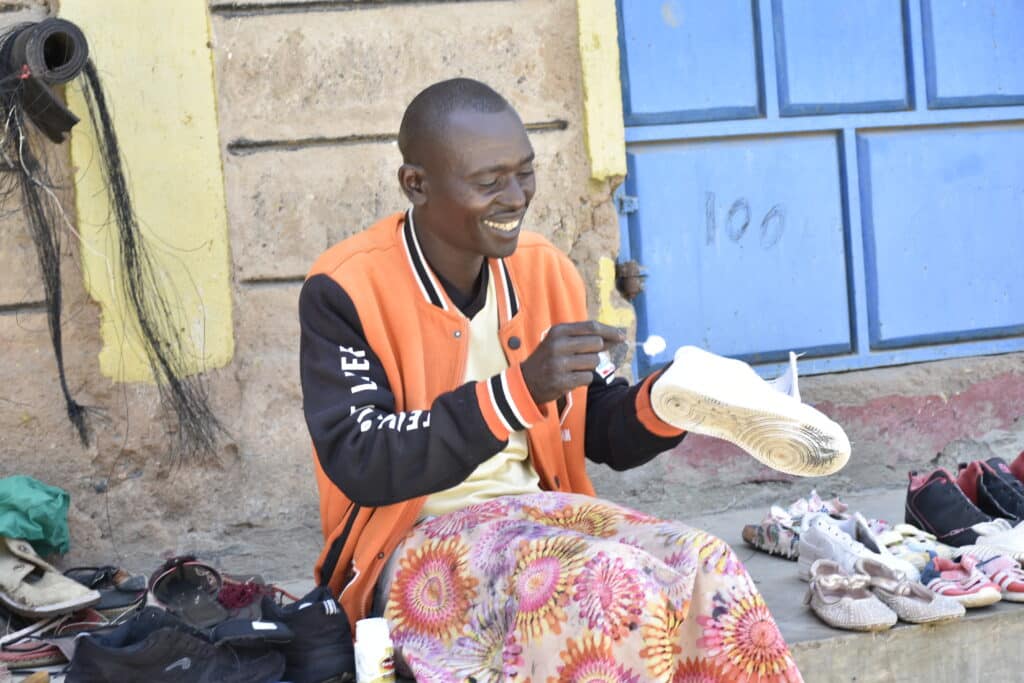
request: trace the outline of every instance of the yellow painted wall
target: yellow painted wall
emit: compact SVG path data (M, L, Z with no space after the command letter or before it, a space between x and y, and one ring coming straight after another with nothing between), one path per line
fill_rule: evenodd
M190 373L228 364L233 354L230 262L224 188L219 145L207 0L60 0L60 16L78 24L86 35L111 109L133 200L143 235L156 261L164 294L173 308L185 343ZM83 119L72 131L71 154L75 168L78 227L84 242L82 254L84 276L90 295L101 305L103 346L100 356L101 372L119 381L151 381L150 370L116 287L117 229L112 221L96 141L78 82L67 87L68 106Z
M606 180L613 177L626 175L626 165L616 9L614 0L577 0L577 8L584 102L585 136L591 167L591 177L595 180Z
M610 257L600 257L598 265L598 293L599 297L598 316L599 321L609 325L630 329L635 323L635 312L631 305L616 305L613 296L616 281L615 264Z

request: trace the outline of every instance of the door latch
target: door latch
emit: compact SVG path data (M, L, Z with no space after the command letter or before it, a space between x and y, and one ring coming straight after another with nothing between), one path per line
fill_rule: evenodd
M632 302L644 289L644 280L647 276L642 266L635 260L628 260L628 261L616 263L616 288L627 301Z

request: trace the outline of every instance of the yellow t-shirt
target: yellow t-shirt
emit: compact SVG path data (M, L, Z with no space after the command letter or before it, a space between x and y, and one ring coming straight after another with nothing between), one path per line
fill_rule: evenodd
M539 492L539 477L529 459L529 450L525 431L511 432L506 448L482 463L462 483L428 497L420 514L420 518L448 513L470 505L502 496ZM470 321L468 343L469 347L464 382L484 380L508 368L508 364L498 334L498 309L493 277L489 277L485 305Z

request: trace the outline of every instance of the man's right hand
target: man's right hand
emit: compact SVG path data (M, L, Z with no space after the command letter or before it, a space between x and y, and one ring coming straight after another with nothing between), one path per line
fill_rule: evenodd
M592 380L593 372L599 361L598 353L625 341L625 331L593 320L584 322L559 324L552 327L542 342L522 364L522 374L533 399L539 405L559 398L577 387L588 385Z

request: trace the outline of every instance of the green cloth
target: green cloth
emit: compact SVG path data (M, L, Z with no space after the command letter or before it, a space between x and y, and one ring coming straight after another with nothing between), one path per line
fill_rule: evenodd
M70 548L70 538L67 521L70 494L62 489L47 485L29 476L17 475L0 479L0 536L29 541L39 555L44 557L54 553L65 554Z

